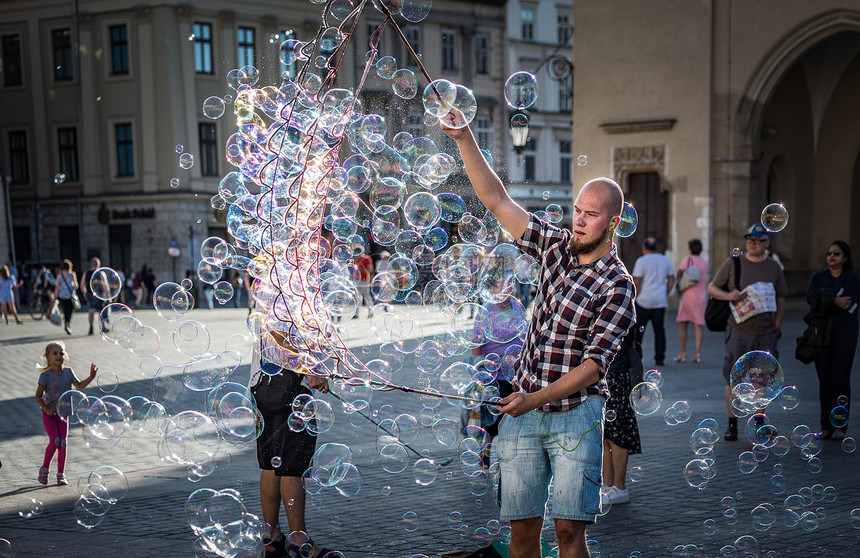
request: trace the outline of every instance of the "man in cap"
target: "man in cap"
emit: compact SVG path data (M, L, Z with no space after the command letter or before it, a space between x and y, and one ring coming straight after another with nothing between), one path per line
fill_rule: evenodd
M744 297L741 291L758 282L771 283L774 289L767 291L773 293L776 311L758 313L739 323L730 315L725 333L726 348L723 366L723 374L726 380L725 397L730 426L724 436L727 441L737 440L738 433L737 420L732 405L733 395L730 384L730 373L737 359L751 351L767 351L778 359L777 344L781 336L781 327L785 311L785 300L788 290L783 271L779 264L765 253L770 243L770 234L762 224L756 223L750 227L744 236L746 243L746 252L740 256L740 276L737 282L735 276L735 268L732 257L726 258L708 287L708 294L716 299L739 303ZM739 291L735 286L740 285Z

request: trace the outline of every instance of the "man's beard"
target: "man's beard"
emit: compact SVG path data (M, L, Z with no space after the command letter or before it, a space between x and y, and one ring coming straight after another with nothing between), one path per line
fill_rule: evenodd
M574 254L575 255L589 254L598 248L607 238L610 230L607 227L595 240L585 243L581 241L573 234L569 243L569 247Z

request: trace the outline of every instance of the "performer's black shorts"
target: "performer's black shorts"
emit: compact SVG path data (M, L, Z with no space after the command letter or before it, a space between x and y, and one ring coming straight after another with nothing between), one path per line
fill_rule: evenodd
M278 375L272 377L273 382L269 386L269 377L264 377L259 385L252 387L252 393L259 399L258 408L263 419L263 430L257 441L257 456L260 470L274 470L276 476L288 476L301 477L309 467L315 450L317 437L310 434L306 431L294 432L289 427L288 421L291 411L291 404L296 395L303 393L310 393L308 389L298 384L298 379L294 378L293 387L284 383L285 378ZM278 394L282 397L286 394L283 400L284 406L279 404L273 409L262 401L268 398L261 392L265 390L278 390ZM271 462L276 456L282 460L280 466L276 467ZM290 375L295 376L295 373L284 371Z

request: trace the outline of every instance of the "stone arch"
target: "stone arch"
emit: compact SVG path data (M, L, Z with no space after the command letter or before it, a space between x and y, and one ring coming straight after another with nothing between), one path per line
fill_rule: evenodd
M735 124L737 135L745 145L755 145L761 134L763 123L763 115L770 99L785 73L793 66L813 47L829 37L844 31L860 31L860 12L852 10L832 10L821 14L789 31L764 57L753 73L745 88L739 103Z

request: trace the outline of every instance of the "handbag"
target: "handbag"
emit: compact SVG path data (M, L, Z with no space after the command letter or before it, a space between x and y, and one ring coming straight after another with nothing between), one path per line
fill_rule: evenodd
M53 324L59 326L62 322L62 316L59 307L59 300L55 300L52 305L51 310L49 316L49 321Z
M699 283L701 279L701 274L699 268L692 264L691 258L688 257L688 267L682 271L681 275L677 284L677 289L680 294Z
M815 346L811 344L812 331L811 330L812 326L808 326L801 336L796 339L795 358L805 364L813 363L821 352L822 346Z
M74 309L78 310L81 309L81 303L76 291L72 289L70 283L69 285L68 279L64 277L64 281L71 292L72 292L71 297L71 301Z
M729 304L729 301L717 299L713 297L709 297L707 303L705 313L705 320L707 328L711 331L722 332L726 329L731 312ZM735 284L736 289L740 291L740 280L741 266L739 256L733 256ZM727 282L725 287L729 287Z

